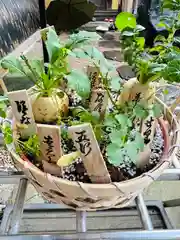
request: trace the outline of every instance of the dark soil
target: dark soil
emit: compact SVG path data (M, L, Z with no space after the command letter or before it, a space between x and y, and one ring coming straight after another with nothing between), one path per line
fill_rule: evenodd
M163 146L162 132L159 126L156 131L154 139L151 150L151 156L149 162L149 164L142 169L137 168L135 164L133 163L124 163L120 166L116 167L111 164L107 161L106 160L106 165L111 177L112 182L118 182L134 178L135 177L139 176L143 173L148 171L155 167L160 160L163 152L164 144ZM88 176L81 159L78 159L78 160L74 162L70 165L64 169L64 178L69 180L72 181L79 181L83 182L90 183L91 181ZM69 149L70 145L74 152L75 150L71 139L65 142L64 140L64 148L63 148L66 153L71 152L73 151ZM105 160L106 158L105 153L103 152L102 153Z

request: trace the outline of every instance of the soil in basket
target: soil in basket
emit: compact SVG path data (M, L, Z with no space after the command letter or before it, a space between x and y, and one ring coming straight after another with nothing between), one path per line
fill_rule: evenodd
M138 169L135 164L131 163L121 164L122 165L117 167L110 164L107 160L106 163L107 167L113 182L118 182L126 180L131 179L140 175L145 172L149 171L157 165L161 158L163 153L164 145L163 137L162 132L160 126L158 126L152 143L151 150L151 155L149 160L149 164L142 169ZM86 171L82 162L81 159L79 159L64 169L64 178L69 180L72 181L79 181L89 183L91 182ZM75 150L74 148L70 150L67 146L73 145L69 143L68 145L64 143L64 146L66 151L71 150L69 151ZM104 157L104 159L106 159L106 155L107 154L103 153Z

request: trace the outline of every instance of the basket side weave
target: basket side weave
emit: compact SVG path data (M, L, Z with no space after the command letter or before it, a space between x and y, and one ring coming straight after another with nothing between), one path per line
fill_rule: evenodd
M170 110L164 103L157 99L157 100L165 109L165 117L168 121L171 126L171 129L174 134L171 140L171 146L170 156L163 158L159 164L149 172L145 173L140 176L133 179L121 182L114 182L107 184L89 184L80 182L70 181L55 177L47 173L45 173L40 170L31 163L23 161L20 157L15 151L13 145L8 145L7 147L12 157L15 166L20 170L24 172L27 177L37 190L39 192L47 199L53 202L58 203L62 203L77 210L90 210L114 208L124 207L129 205L134 199L137 195L150 185L153 181L159 177L166 168L171 164L173 159L176 155L178 151L178 148L172 146L177 145L177 143L180 138L180 133L178 127L178 123L174 116Z

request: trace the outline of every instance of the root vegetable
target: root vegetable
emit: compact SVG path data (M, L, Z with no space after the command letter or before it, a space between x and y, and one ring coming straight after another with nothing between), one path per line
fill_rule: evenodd
M80 154L77 150L76 152L74 152L64 155L57 161L57 165L60 166L67 166L69 165L80 156Z
M155 88L153 84L154 83L150 83L142 84L135 78L133 78L129 80L124 84L123 89L118 99L118 103L123 106L126 102L134 100L139 94L140 101L146 101L149 103L147 104L152 104L154 102L155 94Z
M69 101L68 97L65 93L64 95L61 99L58 95L55 95L51 97L43 97L35 98L37 99L32 102L32 108L35 120L36 121L42 123L49 123L57 120L59 118L57 117L63 114L61 113L67 113L68 109Z

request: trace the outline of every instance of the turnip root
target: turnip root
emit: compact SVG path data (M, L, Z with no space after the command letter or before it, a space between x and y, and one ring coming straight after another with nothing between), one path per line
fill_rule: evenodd
M32 104L32 108L35 120L36 121L40 123L49 123L57 120L60 115L67 113L68 109L69 101L68 97L64 92L64 96L62 98L57 95L56 94L50 97L40 97L36 98L36 100L33 99Z
M77 151L75 152L74 152L64 155L57 161L57 165L60 166L67 166L69 165L75 160L79 157L80 157L80 153Z
M129 80L124 84L123 89L118 99L118 103L121 105L123 105L127 102L134 100L138 97L137 96L139 97L139 101L143 101L148 103L148 105L153 103L154 102L155 94L155 88L153 84L154 83L150 83L142 84L135 78L133 78Z

